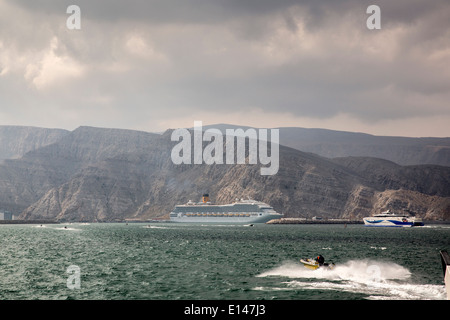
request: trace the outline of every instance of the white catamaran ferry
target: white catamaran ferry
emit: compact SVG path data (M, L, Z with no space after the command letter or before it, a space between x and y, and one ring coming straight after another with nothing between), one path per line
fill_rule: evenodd
M423 226L423 221L419 218L403 215L395 214L388 210L379 214L369 217L362 218L366 226L387 227L406 227L419 226Z
M202 198L202 202L196 203L189 200L189 202L183 205L176 205L174 209L170 214L170 218L172 222L195 223L264 223L270 220L280 218L284 215L278 213L268 204L258 201L249 199L247 200L238 200L232 204L218 205L211 204L208 194L204 194Z

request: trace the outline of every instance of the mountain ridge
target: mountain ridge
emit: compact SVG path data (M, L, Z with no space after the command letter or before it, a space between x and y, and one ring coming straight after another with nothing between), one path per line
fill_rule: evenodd
M26 126L0 126L0 161L7 159L15 159L19 158L28 152L53 143L57 141L65 135L69 133L69 131L62 129L55 129Z
M208 192L214 201L222 204L231 202L236 198L249 197L269 203L279 212L288 217L309 217L318 216L334 218L342 217L356 219L390 208L433 220L450 220L449 167L431 165L415 166L402 166L385 160L353 157L332 159L280 145L280 170L275 176L260 176L260 165L200 165L188 164L174 165L171 160L171 150L177 142L171 141L171 130L158 134L132 130L88 127L79 127L52 144L28 152L19 159L5 160L0 166L0 207L21 214L20 219L55 219L61 221L116 221L126 219L145 219L167 217L174 205L197 199L203 192ZM431 173L430 179L420 182Z
M343 131L315 128L287 127L278 127L280 134L280 144L299 150L314 153L329 158L352 156L362 156L386 159L401 165L433 164L445 166L450 166L450 137L422 137L380 136L359 132ZM240 126L225 124L215 124L213 125L203 125L203 129L216 128L220 130L224 133L227 128L234 129ZM240 127L245 130L253 128L248 126Z

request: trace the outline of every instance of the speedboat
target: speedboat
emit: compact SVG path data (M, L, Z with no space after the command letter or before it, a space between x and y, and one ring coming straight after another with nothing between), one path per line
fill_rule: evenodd
M317 270L315 269L321 268L330 269L328 270L334 269L335 265L333 262L329 263L325 263L323 258L324 257L320 256L314 259L306 258L304 259L300 259L300 262L307 268L313 270Z

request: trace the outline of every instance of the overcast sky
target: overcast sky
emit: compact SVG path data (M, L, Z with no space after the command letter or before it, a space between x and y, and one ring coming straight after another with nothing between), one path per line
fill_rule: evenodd
M424 136L450 136L450 1L446 0L324 0L173 0L150 1L74 0L0 0L0 125L28 125L72 130L82 125L156 131L180 127L192 127L195 119L205 124L224 123L272 128L290 126L323 128L364 132L381 135ZM81 9L81 30L68 30L66 7L76 3ZM366 25L369 15L366 10L371 3L381 7L381 30L369 30Z

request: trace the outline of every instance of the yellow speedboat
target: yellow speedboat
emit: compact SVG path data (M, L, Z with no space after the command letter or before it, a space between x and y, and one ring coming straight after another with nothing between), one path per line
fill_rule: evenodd
M310 258L306 259L300 259L300 262L307 268L313 270L315 270L319 268L319 263L313 259L309 259Z
M319 255L317 258L313 259L308 258L302 259L300 259L300 262L307 268L313 270L315 270L319 268L333 269L335 267L334 263L325 263L324 260L323 256Z

